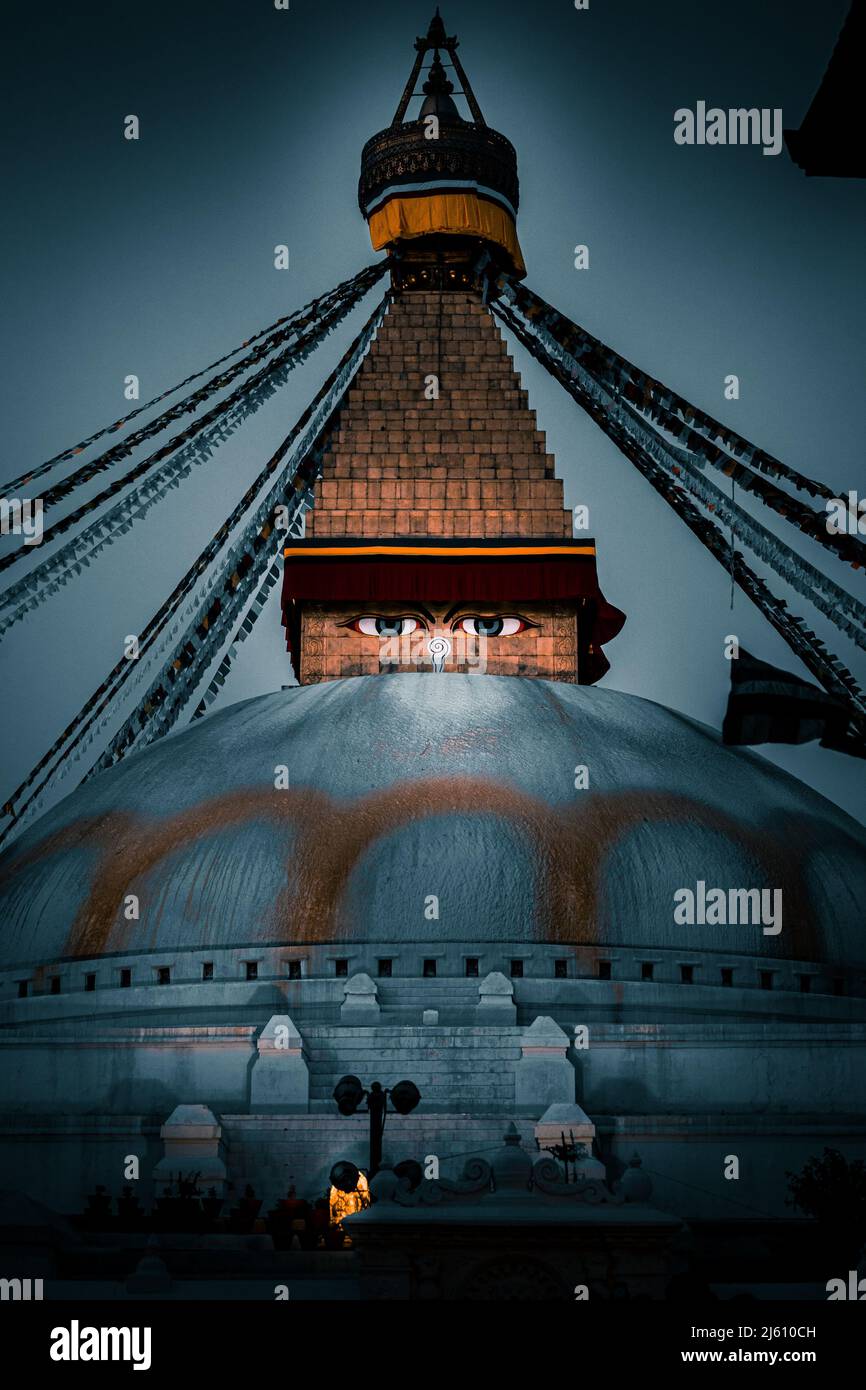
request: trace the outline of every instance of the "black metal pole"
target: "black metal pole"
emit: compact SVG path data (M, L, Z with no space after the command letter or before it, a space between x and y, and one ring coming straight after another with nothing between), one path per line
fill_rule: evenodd
M369 1144L370 1156L369 1176L371 1180L377 1173L381 1164L382 1152L382 1141L387 1105L387 1093L378 1082L373 1082L368 1095L368 1108L370 1116L370 1140Z

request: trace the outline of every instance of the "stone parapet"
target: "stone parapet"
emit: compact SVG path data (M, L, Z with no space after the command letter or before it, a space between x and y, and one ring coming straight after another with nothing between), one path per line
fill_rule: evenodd
M213 1186L221 1196L226 1179L226 1167L222 1150L222 1129L212 1111L203 1104L180 1104L175 1109L159 1130L164 1146L164 1155L153 1170L154 1187L174 1182L178 1176L189 1179L196 1175L198 1188L205 1191Z
M479 984L479 1000L476 1009L476 1018L479 1023L502 1026L516 1023L517 1013L514 997L514 987L512 981L499 971L492 971Z
M575 1071L568 1057L570 1038L551 1017L539 1016L525 1031L521 1041L521 1058L515 1069L515 1104L518 1110L538 1114L539 1110L558 1102L566 1104L573 1103L575 1094Z
M288 1015L273 1015L257 1040L257 1057L252 1069L250 1080L250 1110L262 1113L271 1110L282 1112L307 1111L309 1102L310 1079L306 1056L300 1034Z
M341 1023L368 1025L378 1022L381 1011L378 1001L376 984L368 974L361 972L347 980L345 987L344 1000L340 1010Z

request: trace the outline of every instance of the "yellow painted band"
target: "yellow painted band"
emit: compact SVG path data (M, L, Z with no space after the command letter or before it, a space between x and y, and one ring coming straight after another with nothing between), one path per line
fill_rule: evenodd
M445 233L483 237L503 247L511 257L518 275L523 276L526 270L513 219L503 207L472 192L449 192L390 198L385 204L370 215L368 223L373 248L378 251L396 241L437 233Z

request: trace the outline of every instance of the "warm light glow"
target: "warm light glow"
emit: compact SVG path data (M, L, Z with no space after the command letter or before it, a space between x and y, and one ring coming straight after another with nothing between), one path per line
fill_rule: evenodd
M370 1206L369 1187L367 1178L363 1172L359 1176L358 1184L352 1192L346 1193L333 1186L330 1189L330 1220L333 1225L340 1225L346 1216Z

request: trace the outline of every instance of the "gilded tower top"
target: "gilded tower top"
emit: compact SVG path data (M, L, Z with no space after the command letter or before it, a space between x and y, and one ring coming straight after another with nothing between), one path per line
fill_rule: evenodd
M388 249L395 261L395 284L399 289L478 288L484 266L523 276L526 270L515 230L519 198L516 151L510 141L487 125L457 54L458 38L447 35L438 8L426 35L415 40L416 58L391 125L368 140L362 152L359 204L368 224L374 250ZM427 53L434 54L422 90L424 97L417 119L404 119L416 91ZM447 55L472 119L463 119L454 98L455 89L441 57Z

